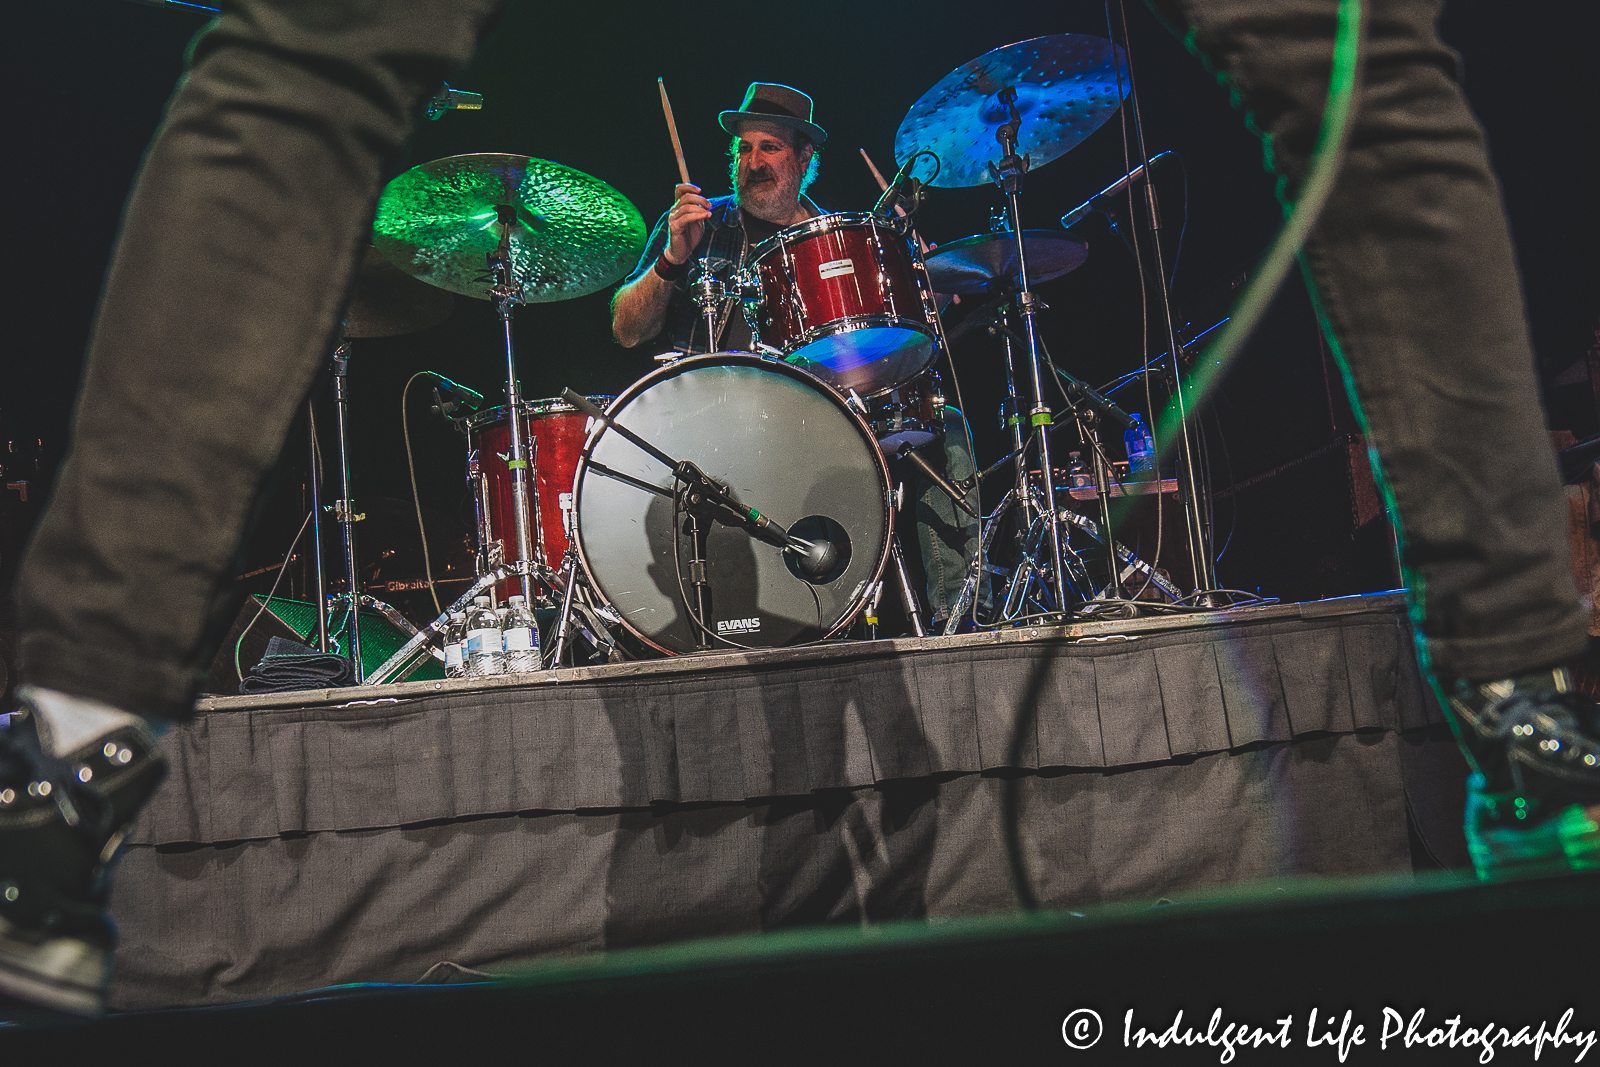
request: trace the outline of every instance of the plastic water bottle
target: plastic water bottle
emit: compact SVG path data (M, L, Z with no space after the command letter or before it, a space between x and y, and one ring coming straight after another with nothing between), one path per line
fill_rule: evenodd
M475 598L473 608L467 617L466 672L469 677L481 677L502 674L505 669L505 658L498 618L489 596Z
M444 650L445 660L445 673L448 678L464 677L467 672L465 659L466 623L466 612L455 612L451 614L445 630Z
M1156 465L1156 455L1153 437L1149 429L1141 420L1140 415L1136 413L1131 416L1132 424L1125 432L1124 437L1128 457L1130 476L1145 480L1154 476Z
M508 611L502 627L502 637L506 660L507 673L525 673L539 670L541 666L539 638L535 616L526 606L525 599L521 594L508 597Z

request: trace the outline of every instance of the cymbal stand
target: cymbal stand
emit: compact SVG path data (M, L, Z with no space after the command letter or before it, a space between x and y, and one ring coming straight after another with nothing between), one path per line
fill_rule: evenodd
M581 593L592 595L593 590L584 576L577 546L575 506L564 493L561 508L562 527L569 541L560 572L549 571L545 578L552 590L564 580L564 592L561 596L551 653L544 666L549 670L559 667L574 633L587 639L597 652L604 652L608 661L617 662L624 658L615 638L609 634L607 621Z
M569 632L569 621L571 616L576 586L579 563L575 543L570 541L564 559L564 566L567 571L567 578L559 612L555 635L554 649L550 661L550 667L558 667L564 654Z
M890 533L890 555L904 609L908 620L912 627L914 636L919 638L928 636L928 632L922 620L920 607L909 577L898 535L891 528ZM904 506L905 490L903 482L895 488L894 497L897 512Z
M1016 155L1017 139L1022 119L1016 105L1016 89L1008 86L998 94L999 101L1009 108L1011 119L997 130L996 136L1004 153L1000 161L988 164L992 179L1009 200L1010 218L1017 243L1019 292L1016 303L1022 316L1030 366L1034 405L1030 412L1030 421L1042 470L1051 567L1056 612L1066 611L1067 598L1061 525L1055 498L1053 472L1048 432L1052 419L1051 409L1045 403L1036 316L1042 304L1035 298L1030 287L1022 221L1020 217L1020 188L1029 165L1029 157Z
M974 605L984 569L990 556L994 538L1001 525L999 519L1019 495L1016 489L1008 492L983 525L978 549L968 567L968 573L946 620L943 636L953 636L958 632L963 620L969 612L975 612Z
M357 685L364 681L361 647L359 613L360 597L354 524L357 520L351 494L351 470L349 457L347 424L348 412L347 376L350 346L348 342L342 342L335 350L332 357L334 391L336 410L336 434L341 483L341 498L334 503L335 520L341 525L345 562L345 572L349 610L345 623L349 634L347 645L354 667L354 675Z
M513 322L515 306L523 300L523 286L513 278L509 235L516 222L515 207L508 205L496 205L501 235L497 248L487 254L487 262L494 283L489 295L503 327L507 374L506 395L509 415L510 441L507 465L512 477L515 533L519 560L511 565L519 575L522 594L527 604L535 603L534 581L530 567L534 557L529 515L531 497L527 448L523 433L520 387L516 370Z
M1000 317L1000 328L999 333L1005 356L1007 394L1002 401L1002 413L1012 439L1012 452L1015 457L1015 486L1022 495L1021 505L1024 510L1023 529L1027 527L1031 518L1031 497L1026 492L1027 463L1024 436L1022 429L1021 405L1016 386L1015 362L1011 332L1006 326L1006 309L1003 307L997 310Z
M316 427L315 398L307 401L309 431L308 480L311 514L312 546L312 599L316 607L317 617L317 647L321 653L329 652L328 619L324 565L322 524L320 447Z

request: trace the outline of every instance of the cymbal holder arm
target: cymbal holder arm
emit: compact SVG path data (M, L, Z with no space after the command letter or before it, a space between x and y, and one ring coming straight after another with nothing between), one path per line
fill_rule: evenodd
M510 440L506 461L512 480L514 511L514 530L520 560L533 560L533 537L529 517L531 496L528 456L523 424L522 401L515 360L514 309L522 297L522 286L513 282L509 243L510 226L515 223L514 209L501 206L503 232L500 246L486 257L496 283L489 294L502 324L507 372L506 392ZM527 567L520 572L520 588L527 604L535 602L535 579Z
M345 561L345 577L350 610L347 619L349 637L347 647L354 666L354 680L358 685L365 680L361 654L357 560L354 526L356 520L351 492L351 472L348 442L348 400L347 377L350 347L346 341L340 344L332 353L332 370L335 403L337 448L340 471L341 497L334 505L335 516L341 527Z
M693 298L705 320L707 335L706 352L713 352L717 349L716 322L719 310L726 295L726 287L720 278L707 265L703 258L699 263L699 272L691 287Z

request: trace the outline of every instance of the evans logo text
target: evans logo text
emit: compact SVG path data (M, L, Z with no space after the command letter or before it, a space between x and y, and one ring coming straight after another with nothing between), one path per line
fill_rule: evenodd
M750 633L759 632L761 628L761 622L759 617L723 620L716 620L716 629L718 634L739 633Z

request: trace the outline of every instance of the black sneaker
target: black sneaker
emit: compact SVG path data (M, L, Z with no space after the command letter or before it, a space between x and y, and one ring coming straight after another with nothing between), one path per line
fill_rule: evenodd
M1600 728L1600 708L1572 692L1568 671L1558 668L1485 683L1458 681L1444 691L1456 734L1475 772L1469 779L1465 831L1474 868L1481 881L1548 875L1600 867Z
M148 732L136 726L121 728L60 760L43 752L32 712L25 699L6 729L0 729L0 994L57 1010L92 1015L103 1011L116 933L105 912L109 872L135 815L165 775L165 764Z

